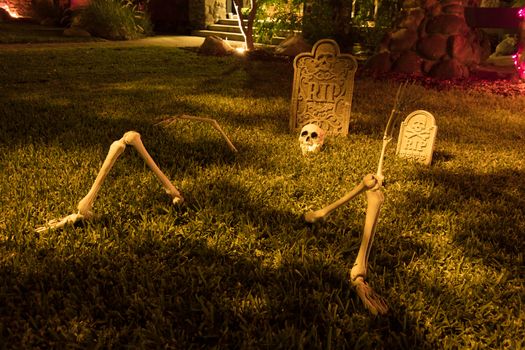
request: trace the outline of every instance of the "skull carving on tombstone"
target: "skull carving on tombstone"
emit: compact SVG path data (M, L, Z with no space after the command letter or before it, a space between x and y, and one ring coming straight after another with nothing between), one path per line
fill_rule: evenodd
M315 153L320 151L324 143L325 131L315 124L306 124L302 129L299 137L300 147L303 155L307 155L310 153Z

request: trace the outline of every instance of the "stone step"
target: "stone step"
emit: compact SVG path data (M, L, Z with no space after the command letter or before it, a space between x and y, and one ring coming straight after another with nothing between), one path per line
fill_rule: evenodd
M244 41L244 37L243 35L239 33L227 32L208 30L196 30L192 32L192 35L197 36L203 37L212 36L212 35L217 36L221 38L233 41Z
M241 31L239 27L235 25L236 26L231 25L217 24L213 24L208 26L208 30L213 31L223 32L234 33L241 33Z
M207 30L196 30L192 32L193 36L205 37L213 35L225 39L232 41L237 41L244 42L244 38L242 34L238 33ZM278 45L285 40L285 37L273 37L270 45Z
M238 20L236 19L219 19L216 23L217 24L224 25L237 26L238 28ZM247 23L247 20L244 20L244 23Z

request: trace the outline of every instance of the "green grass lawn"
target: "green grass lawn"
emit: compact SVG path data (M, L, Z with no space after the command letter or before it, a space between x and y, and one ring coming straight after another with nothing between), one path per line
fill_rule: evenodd
M417 98L402 114L425 108L437 118L438 132L433 164L427 168L395 157L395 143L387 149L385 200L370 258L369 282L388 302L390 310L386 317L374 317L363 307L347 278L357 252L366 209L363 196L334 212L325 223L307 226L301 215L332 202L357 184L365 174L376 170L383 132L398 84L361 77L356 79L349 136L329 139L323 152L307 159L300 154L296 134L287 132L293 73L291 63L245 61L235 58L202 57L191 51L174 48L76 48L0 50L0 349L52 348L289 349L519 349L525 347L524 237L525 227L525 96L506 97L461 89L438 91L413 85L409 94ZM133 149L128 147L108 177L93 208L100 218L75 227L35 234L34 229L50 220L75 212L77 203L89 190L112 143L129 130L137 130L152 157L188 200L183 207L172 206L158 181ZM234 155L211 125L182 120L168 128L154 125L163 118L183 114L216 118L240 152Z
M14 20L10 22L0 22L0 43L3 44L51 43L70 42L104 41L103 39L92 37L70 37L62 35L65 28L50 26L45 26L29 22L24 22L20 20Z

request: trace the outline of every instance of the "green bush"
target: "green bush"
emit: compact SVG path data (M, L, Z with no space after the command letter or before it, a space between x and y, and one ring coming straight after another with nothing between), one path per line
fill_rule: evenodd
M256 41L263 43L271 43L273 37L280 36L288 36L295 31L300 31L302 28L302 14L301 10L302 6L302 1L297 1L283 2L276 0L268 0L266 4L272 6L271 11L270 12L266 6L261 6L257 13L257 19L255 26Z
M80 14L80 19L78 20L79 26L89 31L92 35L112 40L125 40L134 39L147 34L151 34L152 26L148 16L130 1L110 0L93 0Z

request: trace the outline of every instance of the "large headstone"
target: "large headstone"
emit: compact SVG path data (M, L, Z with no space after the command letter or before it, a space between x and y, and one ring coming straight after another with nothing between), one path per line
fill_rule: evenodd
M338 44L334 40L328 39L323 39L314 44L311 52L298 54L294 60L294 75L290 124L290 130L297 132L305 125L311 123L317 125L326 131L327 135L347 135L349 127L354 80L354 76L357 68L357 62L351 54L341 54Z
M422 110L417 110L408 115L405 120L401 124L396 153L399 156L405 158L412 159L420 163L427 165L431 164L437 128L433 115L426 111Z

